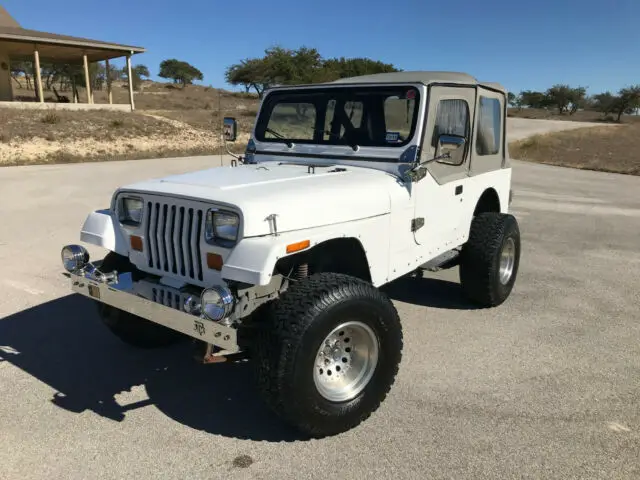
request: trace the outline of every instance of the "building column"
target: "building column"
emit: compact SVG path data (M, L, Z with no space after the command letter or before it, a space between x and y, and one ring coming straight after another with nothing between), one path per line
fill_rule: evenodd
M134 100L133 84L132 77L131 54L128 54L126 58L127 70L128 82L129 92L129 96L131 109L132 111L135 109Z
M40 103L44 103L44 98L42 82L41 75L41 69L40 64L39 53L36 46L34 50L34 61L35 79L37 84L36 87Z
M86 53L83 57L84 68L85 80L87 99L87 104L92 104L92 98L91 91L90 78L88 64L88 59Z
M106 81L108 97L108 103L111 104L113 103L112 93L111 82L111 75L110 64L109 59L105 60L105 65Z

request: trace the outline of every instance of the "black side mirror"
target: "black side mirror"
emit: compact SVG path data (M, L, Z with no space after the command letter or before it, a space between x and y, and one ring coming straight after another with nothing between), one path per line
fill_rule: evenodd
M435 157L443 157L438 159L438 163L442 163L450 165L461 165L464 161L464 157L466 148L466 140L463 136L448 134L442 134L438 137L438 141Z
M231 117L225 117L223 120L223 133L225 141L234 142L237 137L237 122L235 118Z

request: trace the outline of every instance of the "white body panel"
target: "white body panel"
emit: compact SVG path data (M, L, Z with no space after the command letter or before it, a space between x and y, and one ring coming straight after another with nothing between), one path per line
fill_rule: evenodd
M391 174L367 168L345 167L345 171L333 172L331 167L316 168L315 173L308 173L308 166L282 165L274 162L266 165L243 165L236 167L218 167L207 170L129 185L116 192L135 192L191 199L221 207L228 207L242 215L242 237L252 237L271 233L267 216L276 214L278 232L284 232L340 223L371 217L390 212L389 191L397 181Z

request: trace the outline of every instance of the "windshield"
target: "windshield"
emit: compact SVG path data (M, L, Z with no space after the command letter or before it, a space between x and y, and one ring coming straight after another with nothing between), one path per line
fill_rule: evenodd
M259 142L286 143L289 147L293 143L329 145L346 145L354 147L401 147L407 144L414 135L418 112L419 92L414 86L396 86L374 87L350 86L348 87L304 89L272 92L266 98L257 122L255 137Z

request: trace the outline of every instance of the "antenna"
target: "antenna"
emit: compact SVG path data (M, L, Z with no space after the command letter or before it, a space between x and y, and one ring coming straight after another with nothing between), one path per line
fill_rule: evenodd
M219 118L220 136L221 140L225 143L225 148L226 146L226 142L224 136L223 117L221 107L221 89L218 89L218 114ZM223 166L223 158L222 149L220 149L220 166Z

